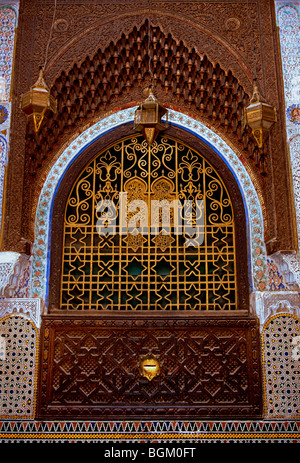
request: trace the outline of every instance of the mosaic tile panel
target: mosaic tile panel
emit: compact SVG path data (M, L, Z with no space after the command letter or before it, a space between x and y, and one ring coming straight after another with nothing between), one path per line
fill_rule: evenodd
M133 122L135 108L127 108L105 118L83 132L62 153L50 170L40 193L36 214L35 231L36 240L34 244L32 268L32 274L31 297L40 297L45 301L47 294L47 276L49 271L48 252L50 233L50 214L56 188L60 180L75 158L81 153L85 146L95 140L107 131L125 123ZM234 173L244 196L249 220L249 241L252 270L251 285L258 290L263 290L267 288L267 269L263 233L263 217L259 198L247 171L235 152L226 144L224 140L207 127L185 114L170 109L169 114L170 123L189 130L207 142L217 151Z
M125 420L121 421L65 421L31 421L27 422L9 421L0 421L0 442L113 442L197 442L201 443L208 442L214 442L227 443L234 442L257 443L261 442L300 443L300 422L251 421L243 422L235 420L231 421L169 421L159 420L129 421Z
M3 192L4 184L5 172L5 168L7 161L7 157L8 147L6 138L4 136L0 135L0 229L1 227L2 214L3 204ZM1 123L0 126L1 128Z
M1 229L3 201L3 193L5 172L5 168L7 161L8 146L10 122L11 110L10 96L11 88L11 80L13 65L15 30L17 26L18 12L19 1L6 2L8 3L5 5L0 5L0 89L0 130L2 134L0 137L0 227Z
M285 2L281 0L276 0L275 6L280 39L282 61L283 77L285 92L286 119L288 139L290 143L290 151L294 189L296 218L297 222L298 238L300 244L300 151L299 147L300 141L300 45L300 6L299 2Z
M33 418L35 411L37 362L38 342L38 337L36 329L31 321L21 316L12 316L10 315L0 320L0 339L2 343L2 356L0 356L0 418L20 418L24 419Z
M269 319L266 323L262 335L262 344L264 375L265 405L265 415L267 419L300 419L300 398L299 394L300 384L300 358L295 355L295 339L300 336L300 318L289 314L279 314Z
M286 101L292 101L296 99L300 99L300 92L298 87L300 75L299 71L300 61L299 45L300 29L300 7L299 2L288 1L288 2L280 0L275 2L277 18L277 22L280 29L280 38L282 53L282 62L284 78L285 92Z
M300 241L300 134L295 136L290 142L290 148L291 160L293 179L295 205L298 235L298 241ZM299 87L300 89L300 82Z
M17 25L17 11L18 3L14 2L13 6L7 5L0 6L0 22L1 26L0 31L0 75L5 81L5 89L1 92L2 96L2 101L7 101L10 97L11 79L13 64L14 42L15 33L15 29Z

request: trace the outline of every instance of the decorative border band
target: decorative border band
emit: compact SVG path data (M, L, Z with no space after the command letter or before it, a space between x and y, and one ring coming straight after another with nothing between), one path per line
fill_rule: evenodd
M4 433L0 435L0 442L15 440L39 441L54 441L52 440L77 441L124 441L132 440L137 442L157 441L176 441L183 440L184 442L191 441L199 442L204 440L224 442L242 440L247 442L258 441L274 441L283 440L296 443L300 443L300 433L205 433L201 434L197 433L114 433L93 433L89 434L83 433L64 433L60 434L54 433L42 433L38 434L32 433Z

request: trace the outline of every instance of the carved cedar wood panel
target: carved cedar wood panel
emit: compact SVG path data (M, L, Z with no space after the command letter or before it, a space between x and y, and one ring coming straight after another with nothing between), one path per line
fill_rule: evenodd
M41 371L38 414L40 418L88 418L120 417L124 416L165 418L170 417L237 417L241 418L260 417L261 411L259 333L256 320L174 320L167 319L151 320L121 319L96 321L91 319L54 319L45 315L42 330L43 347L41 354ZM161 364L161 373L150 381L139 373L139 357L150 352L157 356Z

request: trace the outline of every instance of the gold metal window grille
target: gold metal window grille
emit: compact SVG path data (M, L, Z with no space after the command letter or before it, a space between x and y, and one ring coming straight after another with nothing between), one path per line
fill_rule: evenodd
M122 139L97 155L79 175L70 193L65 210L61 286L61 309L74 310L172 311L177 310L236 310L237 294L235 256L235 236L233 210L230 198L225 186L216 171L204 157L189 147L170 137L160 136L150 148L142 136L138 135ZM126 192L128 202L141 198L147 205L154 199L171 201L177 199L182 202L189 200L193 201L193 221L196 216L196 199L204 201L204 240L200 246L186 246L186 233L174 234L174 214L171 209L171 232L166 235L160 230L158 234L145 233L131 234L120 234L119 214L120 192ZM97 210L97 203L110 199L116 206L116 228L114 234L99 235L96 225L100 216ZM140 225L147 225L141 215ZM128 213L128 222L135 213Z

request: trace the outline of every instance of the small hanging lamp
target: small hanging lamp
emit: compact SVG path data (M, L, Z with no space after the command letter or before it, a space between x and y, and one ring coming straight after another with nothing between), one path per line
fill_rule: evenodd
M275 108L268 104L264 98L260 94L258 86L257 79L254 79L253 88L253 95L250 101L250 103L245 109L245 123L252 129L252 133L256 141L259 148L262 148L265 140L268 135L270 130L272 126L277 120L276 108Z
M35 130L36 134L38 132L46 112L48 110L53 111L51 112L56 113L57 109L57 103L54 97L50 93L49 89L46 84L44 80L44 71L41 67L38 79L29 91L21 96L21 109L24 111L28 118L33 120Z
M54 6L49 38L46 48L44 65L40 67L39 76L36 82L27 93L21 95L21 99L20 106L27 116L29 120L33 120L34 128L36 134L39 130L43 120L47 112L51 111L56 114L57 108L57 102L54 97L50 93L50 91L45 82L44 77L44 71L46 68L48 53L53 31L55 21L57 5L57 0L54 0Z
M151 146L155 140L159 132L168 129L168 112L166 108L157 100L151 88L149 94L149 95L144 102L140 104L140 105L135 112L134 129L139 132L142 132L148 144ZM162 119L166 115L166 122L163 122Z

